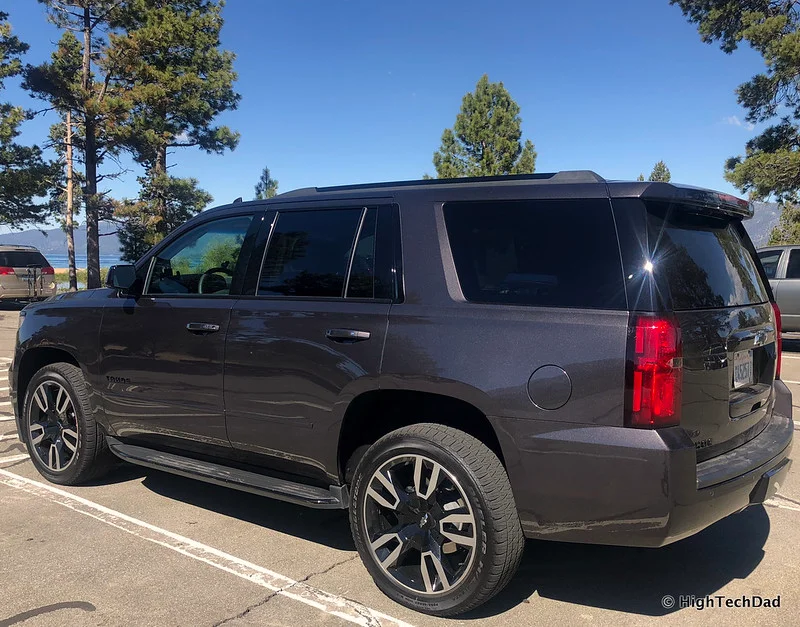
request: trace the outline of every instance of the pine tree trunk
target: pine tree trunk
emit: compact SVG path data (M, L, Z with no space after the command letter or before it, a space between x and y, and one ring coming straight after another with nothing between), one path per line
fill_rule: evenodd
M65 228L67 240L69 283L69 291L77 291L77 276L75 264L74 231L73 214L74 207L73 200L74 185L73 176L72 124L71 117L71 111L68 110L66 114L66 197Z
M86 180L85 201L87 244L87 288L96 288L101 286L100 276L98 222L97 173L96 123L93 116L87 111L85 115L85 176ZM87 2L84 8L84 27L83 31L84 41L82 72L82 86L86 94L91 88L91 17L90 6Z

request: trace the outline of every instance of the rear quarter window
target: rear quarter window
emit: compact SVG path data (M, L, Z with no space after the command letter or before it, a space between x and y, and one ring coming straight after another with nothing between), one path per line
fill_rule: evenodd
M626 303L619 250L609 200L580 200L454 202L446 203L443 209L447 232L462 292L467 301L551 307L606 309L626 309Z
M759 275L755 260L748 250L747 236L739 220L700 215L688 207L672 203L650 201L646 203L649 247L654 273L666 279L674 310L708 309L756 304L768 301L769 297Z

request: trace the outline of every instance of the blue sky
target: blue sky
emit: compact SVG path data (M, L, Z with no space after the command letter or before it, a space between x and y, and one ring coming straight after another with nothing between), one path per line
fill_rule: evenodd
M589 168L610 179L634 178L664 158L676 181L737 193L723 178L724 159L743 152L745 142L759 130L748 128L734 94L735 88L764 67L760 56L746 48L730 55L701 42L696 30L668 0L574 0L570 3L446 1L411 2L230 0L224 10L223 46L235 52L241 106L219 118L242 135L238 149L220 156L184 148L169 156L172 175L196 177L219 205L240 196L249 199L263 166L268 165L284 192L297 187L415 178L433 170L431 159L444 128L453 125L462 97L484 73L503 83L520 106L524 137L532 139L538 152L537 172ZM25 60L34 64L48 58L59 35L35 0L3 0L16 34L32 46ZM136 196L138 168L130 163L132 171L107 185L115 197ZM24 141L41 142L54 118L45 116L24 124ZM34 108L39 105L9 80L3 99Z

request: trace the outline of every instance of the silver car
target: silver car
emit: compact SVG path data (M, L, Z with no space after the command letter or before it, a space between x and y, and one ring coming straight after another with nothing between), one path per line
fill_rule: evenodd
M787 332L800 332L800 245L785 245L759 248L758 255L770 283L782 315L782 331Z
M54 270L39 250L32 246L18 245L6 245L0 244L0 301L29 301L42 300L57 293L57 286L55 281Z

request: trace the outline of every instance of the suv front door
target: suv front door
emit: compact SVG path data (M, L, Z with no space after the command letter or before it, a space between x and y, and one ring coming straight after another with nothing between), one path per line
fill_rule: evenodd
M214 454L231 448L226 436L224 407L222 398L224 343L232 306L239 291L260 220L250 214L213 219L193 227L159 249L147 263L142 295L137 298L114 296L106 304L100 331L101 375L105 380L103 395L105 411L110 427L119 437L136 439L149 446L187 449Z
M281 471L315 477L330 482L336 472L336 445L339 425L348 402L358 394L376 388L391 301L396 296L393 266L394 245L391 235L394 207L353 204L344 207L282 208L279 212L267 215L262 239L270 239L263 258L251 262L252 285L233 308L226 346L225 399L229 440L245 461Z

